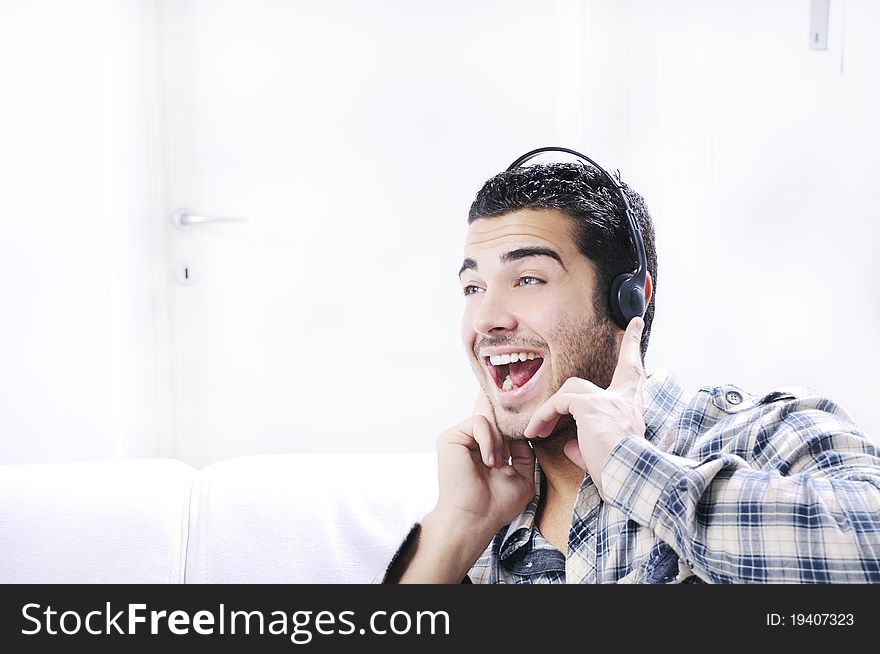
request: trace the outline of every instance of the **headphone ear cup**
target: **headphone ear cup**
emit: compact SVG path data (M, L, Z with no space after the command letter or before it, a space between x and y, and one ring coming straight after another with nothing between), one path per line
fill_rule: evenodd
M644 290L636 284L631 273L622 273L615 278L611 286L609 305L611 316L614 321L620 328L625 330L631 319L636 316L643 316L645 311L645 295Z

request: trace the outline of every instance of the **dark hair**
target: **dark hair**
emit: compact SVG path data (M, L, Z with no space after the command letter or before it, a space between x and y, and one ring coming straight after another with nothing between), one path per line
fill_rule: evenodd
M598 287L594 299L594 307L598 317L611 321L609 303L611 283L619 273L632 272L638 267L635 250L622 203L617 192L604 176L591 166L579 163L552 163L527 166L500 173L487 181L477 194L468 214L468 225L480 218L498 216L522 209L555 209L573 218L575 244L580 252L594 263L598 274ZM644 201L640 195L621 182L642 235L646 252L648 270L652 279L652 295L644 316L645 325L641 343L641 353L644 362L654 314L657 279L657 263L653 223Z

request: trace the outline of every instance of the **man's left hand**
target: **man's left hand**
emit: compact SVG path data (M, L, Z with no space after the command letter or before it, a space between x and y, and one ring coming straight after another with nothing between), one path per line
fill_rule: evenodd
M630 435L645 436L643 385L646 377L641 358L640 346L644 323L643 318L635 317L629 323L620 344L618 360L612 380L608 388L604 389L587 380L574 377L568 379L533 415L524 432L525 438L544 438L550 435L562 415L571 414L577 425L577 439L565 443L564 450L567 457L589 474L601 495L601 470L605 458L621 440Z

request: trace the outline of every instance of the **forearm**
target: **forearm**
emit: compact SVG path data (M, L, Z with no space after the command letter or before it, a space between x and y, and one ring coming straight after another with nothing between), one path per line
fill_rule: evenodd
M422 583L431 584L460 583L487 546L494 534L487 530L478 528L464 521L434 510L425 517L404 551L400 552L385 576L385 583Z
M641 439L627 439L613 452L603 467L603 478L608 502L670 544L694 572L706 580L726 582L880 582L880 467L876 458L868 454L834 452L839 464L783 476L778 469L755 469L739 457L723 452L698 463L666 454ZM802 457L794 464L805 464Z

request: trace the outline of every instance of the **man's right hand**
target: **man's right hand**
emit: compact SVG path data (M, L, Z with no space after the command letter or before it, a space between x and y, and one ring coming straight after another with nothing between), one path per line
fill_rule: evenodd
M492 409L484 393L480 389L474 408L474 415L443 433L437 440L439 487L438 503L422 522L417 546L407 559L404 570L398 572L400 583L458 583L485 549L495 533L519 514L534 496L534 453L526 440L508 440L503 438L497 428Z
M490 536L518 515L534 496L534 455L528 441L503 439L497 427L493 410L481 389L475 401L473 416L443 433L437 440L439 476L439 499L435 511L440 511L483 528Z

